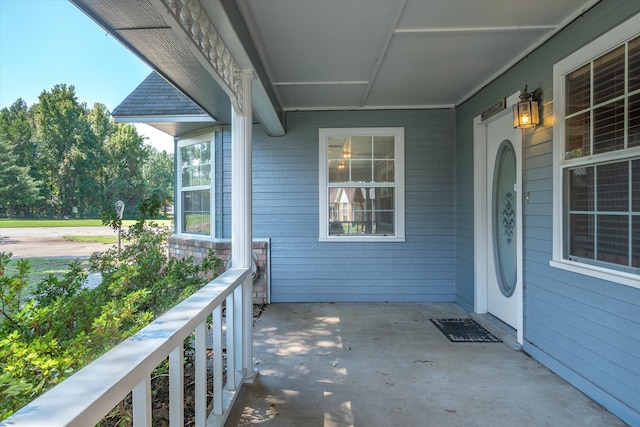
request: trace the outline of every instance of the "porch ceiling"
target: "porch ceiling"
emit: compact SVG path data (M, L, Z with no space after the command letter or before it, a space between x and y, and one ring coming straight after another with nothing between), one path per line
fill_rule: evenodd
M254 86L254 115L273 134L280 134L282 111L295 110L429 108L452 107L465 100L593 5L596 0L466 0L199 0L241 68L255 68L258 78ZM230 106L228 98L182 32L176 30L176 25L160 0L70 0L216 119L224 123L230 122Z
M592 2L577 0L475 0L409 0L383 1L357 0L335 1L265 0L237 0L279 100L285 110L308 109L450 107L464 100L579 13Z

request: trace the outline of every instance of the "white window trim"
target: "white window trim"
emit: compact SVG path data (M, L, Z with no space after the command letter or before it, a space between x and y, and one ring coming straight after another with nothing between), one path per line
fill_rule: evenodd
M215 230L215 151L214 147L216 130L212 131L210 129L202 132L197 132L177 141L176 158L176 188L177 186L174 214L174 220L176 224L176 235L180 237L185 237L202 240L206 239L208 240L214 238ZM211 183L208 185L204 185L188 187L188 191L206 190L210 190L210 234L201 234L187 233L183 232L183 215L182 196L183 188L182 184L181 157L180 149L192 145L198 144L208 142L211 144L211 153L212 157L211 162Z
M319 128L319 242L405 242L405 182L404 143L404 127L372 128ZM328 184L328 161L327 154L329 137L334 136L393 136L395 140L394 146L395 180L393 186L396 192L394 210L395 232L394 236L365 235L359 236L331 236L328 232L328 198L327 194Z
M636 37L640 34L640 14L638 14L554 65L553 72L554 83L553 96L554 101L553 111L556 123L553 130L553 250L550 265L557 268L640 289L640 275L570 260L563 258L564 236L563 222L564 206L562 171L562 165L571 164L571 160L563 160L565 136L564 132L565 90L565 76L571 72L609 51ZM614 152L602 155L598 155L598 159L612 159L622 156ZM586 156L580 160L589 160L596 156Z

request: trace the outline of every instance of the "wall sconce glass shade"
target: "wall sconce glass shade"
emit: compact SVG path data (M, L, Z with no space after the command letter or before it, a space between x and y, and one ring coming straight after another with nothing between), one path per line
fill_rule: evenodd
M532 93L527 92L527 88L525 87L520 96L521 101L513 106L513 122L514 128L522 128L520 129L532 128L540 123L539 112L539 103L541 91L537 89Z

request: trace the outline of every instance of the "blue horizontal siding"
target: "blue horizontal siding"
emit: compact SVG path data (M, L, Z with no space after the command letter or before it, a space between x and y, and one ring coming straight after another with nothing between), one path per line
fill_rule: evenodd
M275 138L268 137L259 127L254 128L253 145L254 236L271 238L271 301L276 302L360 301L454 301L455 256L454 243L453 113L449 110L430 111L298 112L287 114L287 136ZM334 127L405 127L405 205L406 243L319 242L319 210L318 129Z

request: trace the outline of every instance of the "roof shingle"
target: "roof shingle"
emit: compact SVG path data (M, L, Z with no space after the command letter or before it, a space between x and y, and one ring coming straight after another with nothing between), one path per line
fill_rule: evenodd
M201 116L210 117L207 113L190 99L184 95L162 77L153 70L148 77L116 107L112 113L113 117L150 116L154 117L161 116L183 116L187 115L194 116Z

